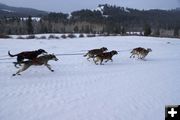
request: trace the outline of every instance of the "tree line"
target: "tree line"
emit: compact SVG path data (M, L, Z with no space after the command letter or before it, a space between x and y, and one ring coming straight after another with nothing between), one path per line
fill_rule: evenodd
M104 34L102 33L111 34L126 34L126 32L134 31L135 32L140 32L144 35L154 35L159 36L163 35L179 37L180 21L180 9L168 10L140 10L128 8L113 6L106 4L102 5L97 6L102 10L91 10L85 9L77 11L72 12L70 15L65 13L49 13L48 15L42 16L40 20L33 20L31 16L26 19L19 17L7 17L5 16L0 19L0 33L9 34L28 34L51 33L95 33Z

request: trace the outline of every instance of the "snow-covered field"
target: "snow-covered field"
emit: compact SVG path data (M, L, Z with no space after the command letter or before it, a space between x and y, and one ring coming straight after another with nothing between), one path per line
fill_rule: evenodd
M12 76L17 70L11 62L15 61L16 59L12 59L0 60L0 120L164 120L165 114L165 105L174 104L180 104L180 39L163 38L139 37L132 36L128 37L115 36L117 37L74 38L74 39L46 40L26 40L8 39L6 40L0 39L0 59L4 58L8 58L7 51L10 50L12 54L27 50L32 50L41 48L44 49L50 53L60 54L69 53L76 53L93 48L106 47L110 50L122 50L118 55L114 56L114 62L110 62L104 65L95 65L92 61L88 62L82 55L72 56L57 56L60 61L51 61L50 63L55 71L54 73L50 72L45 66L32 67L21 74L23 75L12 77ZM152 49L153 51L147 56L145 61L134 59L129 59L130 51L125 51L139 46ZM170 45L166 43L170 41Z

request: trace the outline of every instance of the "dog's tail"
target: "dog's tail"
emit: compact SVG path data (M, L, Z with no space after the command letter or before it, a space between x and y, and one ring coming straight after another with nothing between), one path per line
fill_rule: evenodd
M13 57L17 56L17 54L13 55L9 52L11 51L8 51L8 55L11 57Z

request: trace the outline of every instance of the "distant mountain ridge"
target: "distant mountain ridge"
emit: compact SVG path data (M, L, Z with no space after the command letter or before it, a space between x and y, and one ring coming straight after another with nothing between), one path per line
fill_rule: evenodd
M48 14L48 12L35 9L30 8L16 7L9 6L4 4L0 3L0 17L5 17L3 16L10 17L18 17L16 16L21 17L25 17L29 16L38 17L43 16Z
M28 20L27 16L31 16L32 20L37 19L31 23L34 28L32 33L38 33L36 34L45 33L88 33L121 34L125 34L130 31L143 33L144 31L148 31L150 35L161 36L166 36L173 37L180 36L180 8L173 9L169 10L154 9L146 10L141 10L130 8L124 7L120 7L115 5L103 4L99 5L96 9L83 9L74 11L69 14L58 12L59 13L53 12L46 12L29 8L23 8L11 7L0 3L0 15L2 19L0 19L0 33L11 34L29 34L27 30L27 24L26 20ZM30 23L32 21L29 19Z
M178 11L180 11L180 7L179 7L175 9Z

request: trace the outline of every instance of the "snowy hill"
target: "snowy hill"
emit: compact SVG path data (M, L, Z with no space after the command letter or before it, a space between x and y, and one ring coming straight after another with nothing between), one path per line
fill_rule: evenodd
M16 16L21 17L26 17L31 16L36 17L40 17L44 15L47 15L48 13L44 11L34 9L30 8L16 7L9 6L4 4L0 3L0 17L5 17L3 16L10 17L14 17L14 16L18 17Z
M75 39L45 40L15 40L17 39L9 40L0 39L0 64L1 68L0 73L0 119L3 120L164 120L165 105L174 104L180 104L180 86L180 53L180 43L179 39L144 37L137 37L133 36L127 37L115 36L117 37L76 38ZM10 76L18 70L10 63L17 59L8 59L2 60L2 58L9 58L6 51L10 50L14 54L26 50L32 50L42 48L51 53L59 54L68 53L75 53L84 52L89 49L102 47L102 46L106 47L110 50L120 50L119 54L113 57L114 62L109 62L104 65L95 65L92 61L88 62L82 55L72 56L57 56L60 61L51 61L50 63L55 71L54 73L50 72L46 67L31 67L20 76ZM152 49L152 52L147 56L145 61L129 58L131 49L139 46Z

